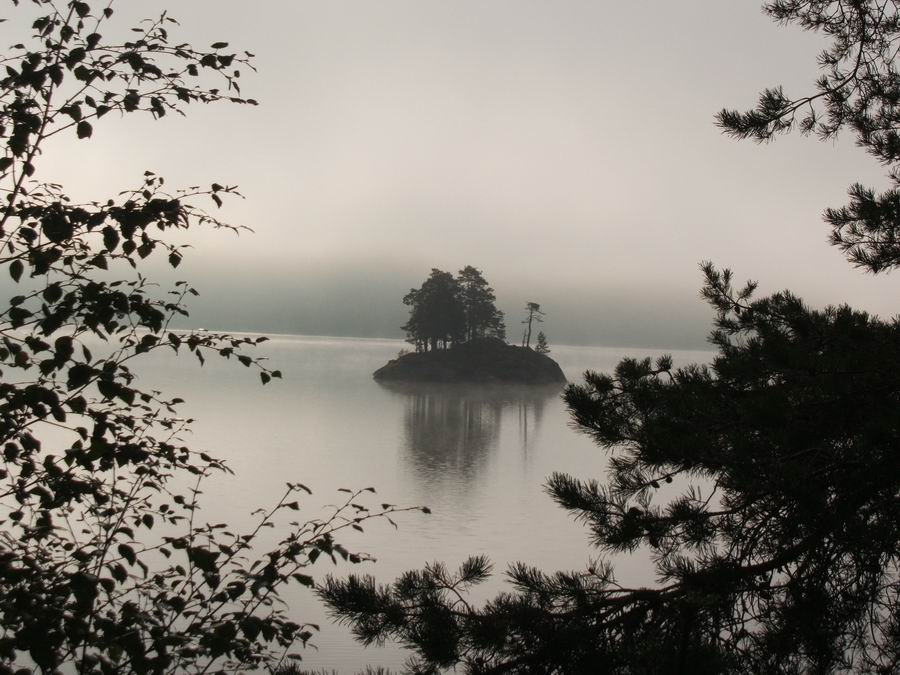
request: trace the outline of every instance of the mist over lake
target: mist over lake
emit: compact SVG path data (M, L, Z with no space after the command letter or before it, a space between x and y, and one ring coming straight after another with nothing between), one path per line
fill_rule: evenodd
M730 3L360 0L239 2L235 0L12 0L0 20L0 192L0 675L250 674L277 675L729 675L900 672L900 334L896 287L900 258L900 2L819 0Z
M319 578L329 571L340 576L352 572L372 574L387 584L400 573L438 560L455 567L470 555L487 554L495 564L495 576L473 593L475 599L485 599L504 588L502 572L509 563L520 560L547 570L576 569L598 553L589 546L587 533L544 493L542 485L552 471L564 471L583 478L604 476L608 457L587 438L571 429L558 387L411 383L381 385L370 374L407 345L400 341L276 335L257 350L284 372L284 380L261 388L254 372L216 358L201 368L194 360L156 352L140 366L150 385L166 385L186 399L185 412L196 418L191 444L225 460L236 475L211 479L204 485L203 517L244 530L254 521L249 512L277 499L286 481L301 481L315 492L302 500L301 518L319 516L342 497L337 488L377 488L373 502L429 506L431 515L413 512L397 516L398 530L383 522L369 523L365 532L346 535L347 544L376 556L377 562L355 566L344 563L335 568L323 558L310 570ZM395 646L365 649L353 640L348 630L331 624L322 606L308 590L291 586L285 594L296 620L318 623L323 630L312 641L320 648L303 650L304 664L354 673L365 664L399 667L407 657ZM572 382L586 369L611 370L623 356L656 356L662 352L637 349L555 346L551 353ZM638 556L617 570L622 583L647 584L653 581L651 568ZM675 365L707 361L711 354L699 351L674 351Z

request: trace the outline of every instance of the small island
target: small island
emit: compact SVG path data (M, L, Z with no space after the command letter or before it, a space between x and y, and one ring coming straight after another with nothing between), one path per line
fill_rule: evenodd
M411 352L401 356L375 371L374 379L386 381L417 381L534 384L564 384L567 380L559 365L551 358L532 349L509 345L499 339L487 337L475 340L446 349L427 352Z
M381 381L459 382L538 385L564 384L567 380L560 366L547 355L550 350L543 332L539 333L535 348L531 347L532 324L542 322L545 315L537 303L527 302L524 334L521 347L507 344L504 314L496 308L494 292L477 268L466 266L455 278L449 273L434 268L420 289L411 289L402 301L410 307L410 319L403 327L415 351L403 353L374 372L374 379Z

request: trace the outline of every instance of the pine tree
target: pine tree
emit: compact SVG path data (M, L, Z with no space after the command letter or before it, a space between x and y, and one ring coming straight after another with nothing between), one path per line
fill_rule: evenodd
M494 292L477 268L466 266L455 279L447 272L432 268L431 274L419 289L411 289L402 301L410 308L410 318L403 327L407 334L407 341L415 345L418 352L441 348L487 336L505 339L504 314L496 308Z
M455 343L465 341L466 329L465 309L461 299L459 285L451 274L435 268L419 289L412 289L404 298L403 302L411 307L409 321L402 327L407 333L407 341L415 345L418 352L446 348Z
M467 341L490 335L495 336L499 323L503 322L503 314L495 306L496 297L493 290L483 276L481 271L472 266L467 266L459 272L456 280L459 288L459 297L464 309L465 321L465 337Z
M826 209L825 218L831 227L831 242L842 250L852 264L875 273L890 270L900 265L900 109L897 105L897 77L895 44L900 36L900 11L896 3L871 0L848 2L829 0L773 0L764 4L764 11L780 24L795 24L807 30L821 32L831 39L831 44L820 56L821 75L813 92L797 97L788 96L780 86L763 90L755 109L745 112L723 109L716 118L719 126L733 137L764 142L798 129L802 134L815 134L824 140L835 138L841 130L850 130L856 134L856 143L889 169L890 188L881 193L855 182L849 189L850 203L843 207Z
M675 367L671 358L623 360L612 374L587 373L582 384L568 387L564 396L575 426L612 455L605 482L555 474L546 483L550 496L587 526L601 553L650 552L659 583L645 588L626 588L616 582L612 564L601 559L584 571L547 573L520 563L508 570L515 588L480 607L470 605L463 592L486 578L492 569L484 557L473 557L454 573L438 563L406 574L389 586L377 587L371 576L329 581L320 593L363 640L394 639L415 650L422 671L457 665L469 673L897 673L900 664L900 320L882 320L844 306L813 310L788 291L757 299L753 282L736 288L731 273L705 263L703 295L717 313L710 340L718 352L710 365ZM790 99L778 88L765 91L755 111L722 111L718 123L735 136L765 140L794 128L829 139L844 128L854 131L859 143L890 168L892 187L881 195L855 184L847 207L826 211L834 242L854 264L876 273L900 267L900 114L895 45L900 37L900 10L895 3L772 0L764 8L776 20L823 32L832 42L819 61L825 71L812 95Z
M505 342L507 338L507 332L504 313L500 310L496 310L490 322L488 330L488 336L498 339Z
M542 312L539 304L534 302L527 302L525 307L527 314L526 318L521 322L527 326L523 337L523 346L530 349L530 342L532 331L533 323L539 323L543 322L544 311Z
M550 352L550 349L545 335L543 331L539 331L537 338L537 341L535 351L542 354L546 354Z

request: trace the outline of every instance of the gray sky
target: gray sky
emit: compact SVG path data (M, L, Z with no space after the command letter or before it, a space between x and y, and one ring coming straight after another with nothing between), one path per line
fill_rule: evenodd
M243 78L244 94L260 99L261 107L195 107L186 119L103 121L91 141L61 140L50 150L43 165L44 177L64 182L77 197L100 197L135 184L146 167L166 176L171 184L238 183L248 199L228 204L223 215L254 228L256 235L197 234L193 256L178 270L204 292L194 317L208 327L400 337L401 296L434 266L454 271L470 263L485 271L513 328L526 299L541 302L549 314L546 329L551 342L680 346L703 344L709 313L698 297L700 260L710 259L760 283L762 293L789 287L814 305L847 302L887 317L895 312L896 280L854 271L826 241L823 208L844 204L847 186L856 181L885 186L884 169L854 146L849 134L834 145L796 136L763 147L724 138L712 122L718 108L751 106L762 87L783 83L788 93L808 91L816 75L817 36L775 25L760 13L760 3L711 0L620 2L549 0L268 0L252 3L227 0L121 2L118 19L169 9L182 22L184 39L206 44L222 39L256 53L259 73Z

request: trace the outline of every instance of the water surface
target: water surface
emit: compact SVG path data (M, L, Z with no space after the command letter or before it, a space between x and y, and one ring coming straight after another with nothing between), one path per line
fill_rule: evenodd
M287 480L305 483L315 494L304 499L302 517L322 516L326 505L340 499L337 488L377 488L376 502L429 506L433 514L411 513L397 517L398 529L382 521L341 540L378 558L375 564L336 567L321 558L312 571L318 579L329 573L368 572L388 583L401 572L438 560L455 567L469 555L487 554L495 564L496 575L475 594L484 599L504 587L502 571L513 561L521 560L548 569L581 569L596 552L590 548L586 533L542 491L545 479L552 471L564 471L580 477L603 477L607 459L603 452L571 428L558 388L472 385L378 384L370 375L405 346L401 341L279 336L259 348L284 374L285 380L261 387L256 373L234 362L210 361L202 368L189 355L178 358L154 354L141 367L151 385L187 399L186 412L196 418L191 444L227 461L237 475L213 479L204 487L204 513L209 522L226 522L239 529L250 526L252 510L276 501ZM346 628L333 625L310 592L297 586L286 594L295 621L321 623L322 631L314 640L318 648L303 651L305 667L329 667L351 675L367 664L400 667L407 656L395 646L364 648L353 641ZM611 370L622 356L656 356L662 351L558 346L551 353L572 382L586 369ZM638 555L619 566L619 581L636 584L653 582L649 566ZM672 352L677 364L709 360L708 352Z

